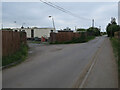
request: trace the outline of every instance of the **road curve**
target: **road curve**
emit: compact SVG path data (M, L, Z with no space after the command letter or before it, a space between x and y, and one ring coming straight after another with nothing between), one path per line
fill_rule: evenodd
M75 44L57 45L37 45L30 44L31 50L28 52L30 53L26 61L14 67L7 69L3 70L3 88L66 88L79 87L80 82L78 81L82 81L83 77L86 73L82 73L87 69L86 67L90 65L93 59L93 58L96 54L96 53L102 45L106 39L108 37L103 36L102 37L98 37L95 39L86 43L79 44Z

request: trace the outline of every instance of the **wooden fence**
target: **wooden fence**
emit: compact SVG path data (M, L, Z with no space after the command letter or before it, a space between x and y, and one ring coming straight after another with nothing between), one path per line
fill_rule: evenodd
M21 44L26 44L26 33L25 32L21 32L7 31L2 31L2 56L6 56L10 55L14 53L18 50L20 49Z
M50 41L51 43L60 42L67 42L73 40L73 38L77 38L81 37L81 34L83 33L79 33L69 32L61 31L57 33L51 32L50 35ZM84 31L84 36L87 37L87 33L85 32Z

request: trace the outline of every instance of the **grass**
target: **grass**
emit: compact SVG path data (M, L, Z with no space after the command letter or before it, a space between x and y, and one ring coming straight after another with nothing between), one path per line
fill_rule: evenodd
M36 41L28 41L28 43L38 44L42 44L47 45L50 43L46 42Z
M42 43L39 41L28 41L31 43L38 44Z
M119 82L120 80L120 40L119 40L115 38L110 38L114 52L118 65L118 69L119 77Z
M95 39L95 36L88 36L86 41L88 42L89 41Z
M19 61L24 61L28 54L28 46L26 45L21 45L21 47L18 51L11 55L2 57L2 66L5 66Z
M112 43L113 48L115 55L115 56L118 62L118 58L120 60L118 57L120 56L120 41L118 39L114 38L110 38L110 39Z
M89 41L95 39L95 36L88 36L87 38L83 37L77 38L73 38L73 40L65 42L57 42L57 41L53 43L49 43L52 44L71 44L80 43L84 43Z

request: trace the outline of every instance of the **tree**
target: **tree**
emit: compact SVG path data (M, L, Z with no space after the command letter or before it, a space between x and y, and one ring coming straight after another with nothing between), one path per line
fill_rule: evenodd
M111 20L111 24L113 24L117 25L116 20L116 19L112 17Z
M88 30L82 28L78 28L77 31L83 31L83 32Z
M96 27L91 27L87 29L87 32L90 33L95 36L100 36L100 29Z
M117 26L116 19L115 18L111 18L111 23L108 23L107 27L106 28L106 32L107 30L108 37L113 37L114 36L114 32L115 32L120 30L120 26L118 24Z

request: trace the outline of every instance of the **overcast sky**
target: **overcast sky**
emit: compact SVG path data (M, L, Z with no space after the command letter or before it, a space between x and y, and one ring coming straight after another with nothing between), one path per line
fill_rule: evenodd
M104 3L96 2L57 2L53 3L79 16L81 18L74 17L70 15L58 10L43 3L39 2L3 2L2 5L2 15L3 27L21 27L23 22L24 24L25 22L24 26L27 27L34 27L32 26L39 27L53 27L52 24L52 20L47 16L52 15L55 21L55 25L57 29L63 29L67 27L74 29L76 25L77 28L86 28L90 27L92 23L92 19L95 19L95 26L97 27L101 26L102 27L102 31L104 31L106 26L110 21L111 16L112 17L116 17L117 20L118 16L118 3L116 2L102 2ZM16 21L16 23L13 22Z

